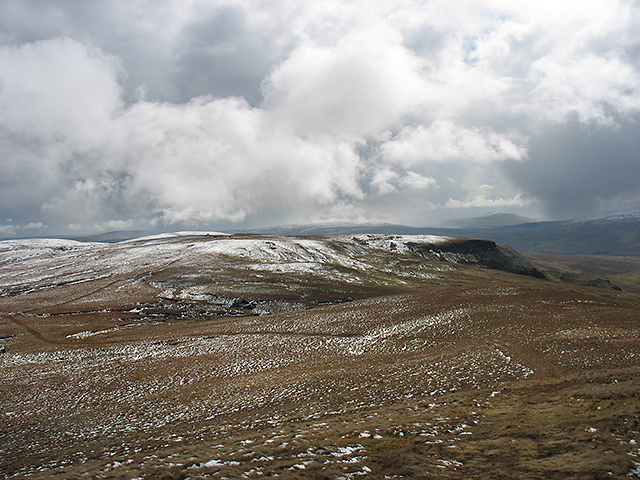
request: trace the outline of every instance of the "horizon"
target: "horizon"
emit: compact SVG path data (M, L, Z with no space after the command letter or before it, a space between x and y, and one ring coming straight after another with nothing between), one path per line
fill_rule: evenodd
M137 238L139 236L127 236L131 234L140 235L140 238L159 235L215 235L259 234L272 235L277 230L313 228L327 228L331 227L344 228L352 227L357 228L368 227L380 227L384 226L419 230L454 231L485 231L489 232L505 227L515 227L527 225L597 220L603 218L626 216L631 214L640 219L640 209L610 212L599 215L548 221L539 221L515 215L498 212L492 212L482 216L463 219L445 226L416 226L397 224L386 222L373 223L369 222L332 222L302 223L282 225L274 225L256 228L237 228L225 230L197 229L161 229L151 230L131 229L115 230L70 234L37 235L29 236L0 236L0 241L48 239L61 239L85 241L93 237L107 237L111 235L124 234L126 235L116 241L124 241ZM494 216L518 217L522 220L511 223L492 225L481 225L475 222L487 219ZM305 236L300 233L295 233L291 236ZM289 235L281 232L277 235ZM466 220L472 222L465 225Z

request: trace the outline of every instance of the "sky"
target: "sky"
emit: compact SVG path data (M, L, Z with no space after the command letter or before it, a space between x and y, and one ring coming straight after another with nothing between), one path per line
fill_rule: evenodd
M116 230L236 229L289 224L329 222L385 222L416 226L436 226L493 212L513 213L540 220L567 219L640 208L640 3L636 0L304 0L1 0L0 5L0 237L90 233Z

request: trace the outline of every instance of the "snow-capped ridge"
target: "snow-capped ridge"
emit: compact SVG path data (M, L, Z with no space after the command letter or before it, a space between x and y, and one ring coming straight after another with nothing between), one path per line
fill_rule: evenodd
M168 232L138 237L120 242L119 243L132 243L161 240L168 240L184 238L199 237L216 237L229 236L228 233L213 231L180 231L176 232Z
M640 222L640 209L636 209L634 210L630 210L597 216L578 219L568 221L569 224L586 224L590 223L599 224L607 224L619 222Z

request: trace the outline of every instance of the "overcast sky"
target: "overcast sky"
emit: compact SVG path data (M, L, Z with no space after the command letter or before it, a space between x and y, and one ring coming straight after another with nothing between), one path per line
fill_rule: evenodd
M382 221L424 227L498 211L544 219L563 219L640 207L640 3L636 0L304 0L37 0L1 0L0 5L0 236L92 232L120 229L238 228L325 221Z

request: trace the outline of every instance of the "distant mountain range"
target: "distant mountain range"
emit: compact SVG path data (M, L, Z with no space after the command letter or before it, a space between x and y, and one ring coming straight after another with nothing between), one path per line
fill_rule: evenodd
M490 240L502 245L507 245L521 253L640 256L640 209L589 218L563 221L533 222L526 218L515 215L496 213L480 217L452 222L458 228L414 227L386 223L352 224L344 223L293 225L272 227L257 229L231 231L226 233L246 233L270 235L303 236L345 234L423 234L474 238ZM83 241L114 243L147 235L151 232L137 231L116 231L99 234L64 238ZM210 232L201 232L205 235Z
M118 231L112 231L98 234L79 236L69 236L63 237L68 239L86 242L115 243L122 241L149 235L149 232L144 230L120 230Z
M337 224L284 226L253 230L254 233L285 235L316 235L370 233L405 234L429 234L486 239L508 246L522 253L573 254L587 255L591 254L629 256L640 256L640 210L629 211L591 218L561 221L519 223L521 217L501 214L469 219L458 228L420 228L389 224ZM517 223L504 226L498 225L504 221ZM491 226L492 221L499 226Z
M484 216L457 220L451 222L451 225L456 228L491 228L511 226L535 222L535 219L520 216L515 214L502 213L496 212Z

